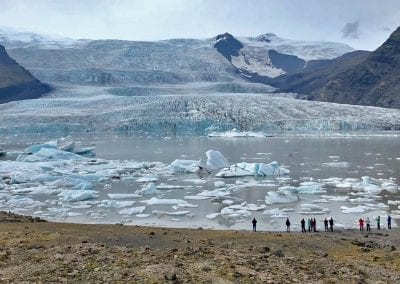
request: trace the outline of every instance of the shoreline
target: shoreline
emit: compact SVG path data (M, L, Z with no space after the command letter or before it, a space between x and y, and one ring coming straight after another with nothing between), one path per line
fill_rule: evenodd
M280 282L297 283L322 281L332 283L353 282L374 283L381 281L388 283L400 282L400 230L396 228L367 234L354 230L344 230L333 232L302 233L298 232L263 232L193 229L179 229L135 226L95 224L82 224L43 222L38 219L14 214L7 220L8 213L1 212L0 217L0 281L9 282L38 282L68 282L73 281L96 282L183 283L222 283L249 282L272 283Z

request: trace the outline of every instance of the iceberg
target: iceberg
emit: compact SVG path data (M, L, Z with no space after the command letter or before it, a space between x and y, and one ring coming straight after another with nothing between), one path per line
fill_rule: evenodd
M289 170L282 167L275 161L268 164L262 163L249 163L245 162L239 163L232 165L228 168L223 169L215 175L218 177L229 177L252 176L274 176L285 175L289 174Z
M141 198L142 196L138 194L134 193L130 194L121 194L115 193L117 194L106 194L110 197L108 198L115 199L128 199Z
M241 138L246 137L261 138L265 138L268 136L267 135L261 132L253 132L249 131L241 132L237 131L237 129L232 129L231 131L221 132L212 132L208 134L208 137L213 138L211 137L228 138Z
M154 197L150 199L142 201L141 202L146 204L149 205L177 205L181 207L188 206L192 206L192 204L180 199L162 199Z
M271 205L271 204L290 203L298 201L298 196L290 191L286 190L280 190L279 192L271 191L267 193L267 196L265 196L265 200L266 204Z
M178 173L180 172L185 173L196 173L200 171L199 162L200 161L192 160L187 160L175 159L171 164L166 167L169 170L171 170Z
M17 161L30 162L37 162L53 160L81 160L85 158L81 156L70 152L63 151L58 149L50 148L41 148L41 149L34 153L30 155L22 154L17 157Z
M64 190L58 194L62 199L62 201L70 202L81 201L90 199L94 199L98 197L98 192L93 190Z
M214 171L223 168L229 167L229 163L225 157L218 151L213 150L209 150L206 152L207 160L207 167L209 171Z
M320 187L322 187L322 184L315 182L302 182L296 191L300 194L308 194L325 193L326 191Z
M132 206L135 202L136 201L125 201L107 200L103 200L96 206L103 208L120 208Z
M141 195L155 195L160 193L160 191L158 190L153 182L150 182L142 187L142 189L138 190L135 191L136 194Z
M248 204L247 202L243 202L243 203L236 205L232 205L227 208L238 210L256 211L258 211L266 208L266 205L264 205Z
M347 162L328 162L320 164L325 167L330 167L341 168L345 168L349 166L349 163Z
M367 206L363 206L351 207L341 206L340 208L344 214L360 213L364 213L364 212L368 211L368 207Z
M146 207L144 206L140 206L138 207L133 207L125 208L119 211L119 214L124 215L133 215L140 214L144 212Z

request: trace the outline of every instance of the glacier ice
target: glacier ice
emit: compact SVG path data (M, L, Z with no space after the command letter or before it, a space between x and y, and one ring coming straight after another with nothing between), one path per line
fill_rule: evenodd
M265 203L269 205L273 204L288 203L297 202L298 200L298 196L294 193L288 190L279 190L279 192L272 191L268 192L266 196L265 197Z
M221 154L221 152L213 150L209 150L206 152L207 160L207 166L208 170L213 171L217 170L222 168L229 167L229 163L227 159Z
M146 208L145 206L139 206L137 207L133 207L125 208L119 211L119 214L124 215L133 215L140 214L144 212Z
M217 177L230 177L253 176L276 176L289 174L289 170L282 167L275 161L267 164L261 163L251 163L243 162L232 165L228 168L223 169L216 174Z

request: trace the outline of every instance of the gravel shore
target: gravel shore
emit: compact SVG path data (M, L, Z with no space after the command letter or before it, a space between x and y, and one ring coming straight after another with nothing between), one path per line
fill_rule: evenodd
M309 233L230 231L178 229L115 225L93 225L44 222L40 219L0 212L0 282L65 282L176 283L358 283L400 283L400 242L399 229L375 231L369 234L355 230Z

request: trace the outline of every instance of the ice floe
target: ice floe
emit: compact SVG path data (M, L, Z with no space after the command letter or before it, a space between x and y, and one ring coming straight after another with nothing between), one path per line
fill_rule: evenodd
M288 190L280 190L279 192L271 191L266 194L265 199L266 204L270 205L273 204L288 203L297 202L299 199L297 195Z
M218 151L213 150L209 150L206 152L207 160L207 169L210 171L216 171L216 170L228 167L230 165L227 159Z
M289 170L282 167L275 161L268 164L262 163L250 163L244 162L233 165L232 164L229 168L225 168L216 174L217 177L221 177L225 178L230 177L253 176L276 176L289 174Z
M140 214L144 212L146 208L146 206L139 206L137 207L133 207L125 208L119 211L119 214L124 215L133 215Z
M250 132L248 131L244 132L240 132L235 129L230 130L232 131L220 132L212 132L208 134L208 137L212 137L229 138L238 138L247 137L260 138L264 138L268 136L264 133L260 132Z

